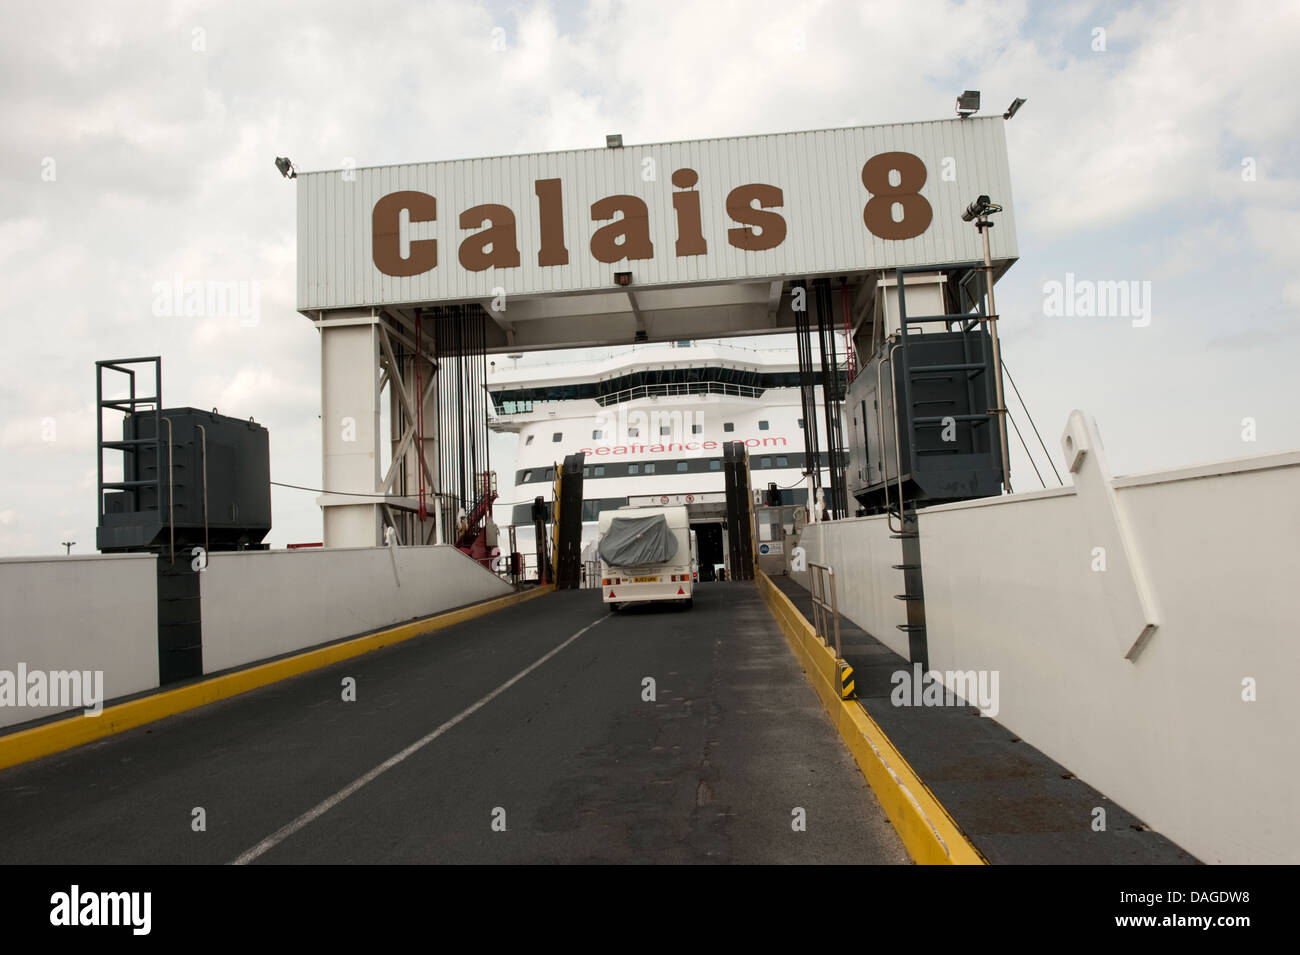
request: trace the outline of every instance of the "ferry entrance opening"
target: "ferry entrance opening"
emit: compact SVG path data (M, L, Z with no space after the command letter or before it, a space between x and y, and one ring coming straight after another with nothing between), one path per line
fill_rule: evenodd
M723 526L721 521L702 523L692 523L691 527L697 534L699 570L699 578L701 582L711 582L718 579L718 568L725 567L726 557L723 542Z

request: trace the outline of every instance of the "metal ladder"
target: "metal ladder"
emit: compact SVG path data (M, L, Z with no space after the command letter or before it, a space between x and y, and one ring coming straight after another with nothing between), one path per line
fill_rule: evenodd
M949 421L966 424L972 429L989 425L996 412L940 415L913 415L921 403L913 395L913 384L931 377L965 375L968 409L976 407L974 381L990 371L990 360L980 338L976 349L972 347L970 332L982 326L987 319L983 295L972 295L963 284L958 286L960 301L968 309L961 313L909 316L907 312L905 275L915 273L934 273L935 267L901 267L896 270L900 331L900 341L890 349L888 360L894 423L897 489L897 511L892 507L886 479L886 512L892 538L902 541L903 562L890 566L904 574L904 592L893 596L907 605L907 623L895 626L909 636L909 659L928 668L928 652L920 542L915 510L909 515L903 489L903 465L897 430L899 404L894 366L894 353L900 348L904 351L903 405L908 411L910 469L914 471L915 457L920 454L959 453L960 448L918 449L918 430L923 427L945 427ZM956 325L962 333L962 362L917 367L912 359L910 327L941 323L950 332ZM968 269L970 275L983 277L981 262L964 262L946 266L950 270ZM881 423L882 452L887 455L888 447Z
M934 267L900 267L894 271L897 278L901 346L904 353L904 400L910 424L909 454L913 459L920 454L957 454L960 448L917 449L918 430L923 427L944 427L949 420L969 426L971 430L994 423L997 415L993 410L975 413L916 416L912 414L921 403L913 397L913 384L934 377L951 377L958 374L965 375L968 410L975 407L975 380L992 371L991 357L985 351L983 339L977 337L973 343L970 333L977 328L982 328L987 319L983 295L969 295L964 287L957 289L963 304L974 309L974 315L969 312L914 316L908 316L905 299L905 274L933 273ZM963 362L915 367L911 354L909 326L942 323L949 332L956 326L962 332ZM973 275L982 276L983 262L964 262L951 265L947 269L969 269ZM972 433L972 448L975 444L975 437Z
M162 524L163 487L162 424L166 424L169 432L167 470L169 546L171 563L175 563L175 530L173 506L171 420L161 416L161 356L96 361L97 435L97 526L101 531L105 526L105 491L123 491L130 495L130 512L157 511ZM139 415L153 413L153 437L139 437L137 427L133 438L108 439L104 438L103 415L105 408L121 412L126 422ZM127 375L128 395L124 398L104 398L106 370ZM122 481L104 481L104 453L108 449L122 452ZM136 378L138 365L153 365L153 395L143 396L138 393ZM153 478L141 477L140 451L153 448ZM147 488L153 488L153 503L148 507L142 507L141 494Z
M491 507L498 496L495 471L477 473L475 476L476 494L477 499L475 505L466 516L466 530L456 539L456 546L462 550L470 547L482 530L480 523L490 512Z
M104 512L104 491L120 490L131 494L131 510L140 512L140 493L143 488L152 486L155 491L155 508L160 506L162 498L160 442L161 434L161 360L159 356L144 358L96 361L98 475L97 476L99 495L97 518L102 526ZM154 417L154 437L104 440L103 409L117 410L129 418L149 409ZM104 399L104 371L114 371L128 376L129 397L118 399ZM123 452L123 480L106 482L104 478L104 450L117 450ZM148 397L137 395L136 370L128 366L152 363L154 367L154 394ZM144 446L154 446L155 476L151 479L139 479L138 450Z

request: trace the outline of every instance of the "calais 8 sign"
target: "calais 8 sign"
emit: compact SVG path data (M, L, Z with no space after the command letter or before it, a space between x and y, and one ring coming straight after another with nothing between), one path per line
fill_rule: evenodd
M896 240L919 237L932 222L932 207L920 193L928 176L924 162L912 153L892 152L873 155L863 166L860 177L869 196L862 211L864 225L877 237ZM388 193L375 204L371 230L373 264L389 276L412 276L438 267L438 239L401 242L402 215L408 223L437 221L437 198L417 190ZM646 201L635 195L614 195L599 199L589 207L593 223L607 222L592 233L588 247L593 258L605 263L651 259L656 254L650 231L650 214ZM517 215L509 206L490 202L459 213L459 229L471 231L459 244L459 266L470 271L521 267ZM784 189L773 184L749 183L730 190L725 199L726 214L735 226L726 230L727 243L740 250L762 251L779 247L787 238L787 222L779 210L784 206ZM676 230L674 256L706 256L709 244L703 233L698 171L683 167L672 172L674 218ZM538 265L544 267L568 265L570 258L565 236L561 178L535 181L539 238Z
M501 294L526 296L614 289L613 273L631 271L635 286L695 285L946 262L980 256L975 232L960 221L960 212L977 193L991 194L1008 209L994 232L994 258L1016 257L1005 146L1000 118L964 120L577 151L299 175L299 309L481 299Z

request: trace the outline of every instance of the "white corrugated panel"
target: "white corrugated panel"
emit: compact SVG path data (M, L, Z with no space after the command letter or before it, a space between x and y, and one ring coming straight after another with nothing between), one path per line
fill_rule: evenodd
M631 271L636 287L746 281L978 259L983 256L975 228L959 218L968 203L982 193L1005 206L992 233L994 259L1016 259L1017 252L1003 121L999 118L967 119L477 159L302 174L298 178L298 304L299 310L486 299L499 287L512 297L613 289L615 272ZM912 238L880 238L864 224L863 208L871 196L862 180L863 165L873 156L890 152L908 152L923 161L927 178L919 192L933 210L927 229ZM437 265L413 276L390 276L373 259L372 221L375 204L398 190L423 192L437 199L437 220L403 227L409 240L436 239ZM591 235L608 222L591 220L591 204L608 195L637 195L648 206L653 257L604 264L590 250ZM780 246L758 252L738 249L728 242L728 230L739 227L725 211L728 192L751 182L780 187L787 234ZM480 204L501 204L514 212L520 266L470 271L459 263L458 247L479 229L459 229L459 214ZM705 255L676 256L678 222L673 203L672 172L685 167L697 171ZM568 264L539 267L540 213L535 181L560 178Z

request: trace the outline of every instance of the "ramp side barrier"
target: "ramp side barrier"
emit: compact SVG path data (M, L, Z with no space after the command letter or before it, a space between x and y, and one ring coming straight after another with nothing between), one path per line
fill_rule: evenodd
M836 657L841 658L842 652L834 569L827 565L810 562L807 565L809 573L809 588L812 599L815 631L818 638L827 646L831 645L830 635L833 629L834 640L833 644ZM828 626L828 617L832 624Z
M105 707L98 715L80 714L0 735L0 770L114 735L182 712L203 706L386 647L398 644L551 593L555 588L546 585L430 615L415 620L205 678L171 689L164 689Z
M919 864L988 864L980 853L860 702L843 700L839 692L838 665L829 648L816 639L813 627L764 572L758 571L756 577L762 597L809 680L913 860Z

